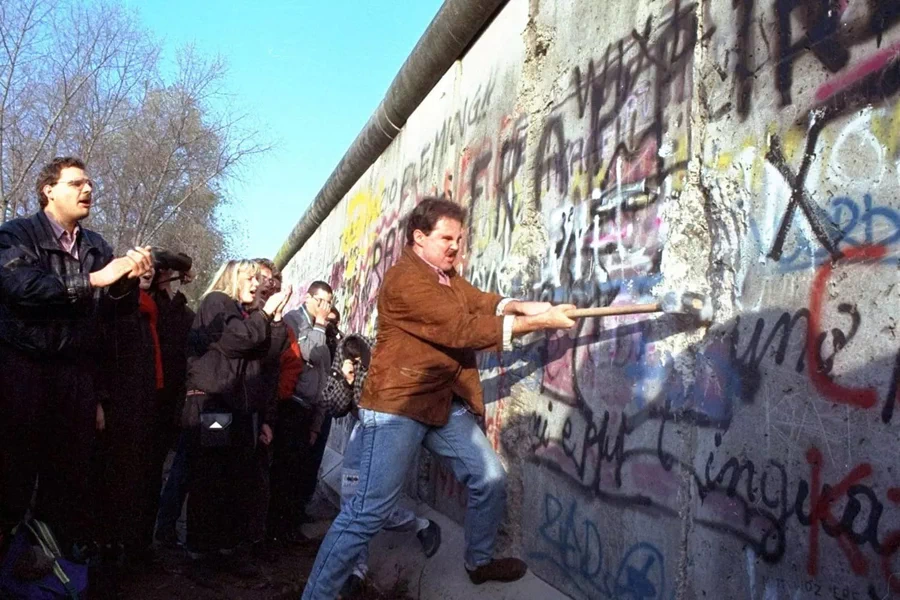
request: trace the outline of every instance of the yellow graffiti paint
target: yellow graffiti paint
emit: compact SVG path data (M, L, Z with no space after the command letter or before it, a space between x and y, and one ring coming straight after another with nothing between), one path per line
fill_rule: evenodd
M570 183L570 197L580 199L582 201L590 197L590 185L588 173L579 165L574 171Z
M601 164L597 174L593 178L591 189L601 188L602 184L606 177L609 167L609 161L603 160Z
M687 164L689 158L688 153L688 148L689 142L687 136L682 136L674 140L675 146L675 150L674 154L675 160L675 164ZM673 191L682 191L685 185L687 173L685 169L678 169L673 178Z
M346 223L341 235L341 251L346 260L346 265L344 275L345 279L351 279L362 266L358 264L364 256L374 234L372 227L381 211L381 201L383 189L379 193L373 194L364 189L359 191L350 198L347 204L347 216Z
M871 119L871 131L876 138L887 150L890 156L895 157L900 149L900 101L894 105L893 111L889 115L887 109L875 111Z
M734 154L727 152L722 152L718 154L716 162L716 171L724 171L728 169L734 162Z
M897 102L894 106L893 111L888 119L889 119L888 130L889 134L885 146L889 149L890 156L895 157L900 151L900 102Z
M470 219L472 224L471 237L468 242L471 250L477 253L483 252L488 246L496 233L493 231L495 227L495 221L492 217L492 213L495 208L496 198L490 197L486 195L470 206Z
M800 160L798 154L801 155L805 149L806 139L806 131L797 126L793 126L785 132L783 144L785 156L789 161Z

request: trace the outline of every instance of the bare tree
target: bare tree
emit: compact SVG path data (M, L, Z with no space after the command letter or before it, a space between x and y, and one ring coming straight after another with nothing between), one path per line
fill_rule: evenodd
M1 0L0 11L0 221L31 213L38 203L30 187L40 166L54 155L71 154L82 156L98 186L91 222L116 249L138 244L164 245L193 254L204 267L221 260L229 232L216 218L216 210L226 199L224 185L247 157L269 150L245 113L235 112L225 91L226 67L221 58L206 58L189 46L178 52L176 75L168 80L159 73L159 47L130 14L116 4L80 3L75 0Z
M145 90L135 117L120 134L109 137L107 147L102 150L106 173L116 174L109 183L116 188L105 190L104 197L111 196L116 200L104 204L103 217L108 228L114 228L117 244L124 245L153 242L165 226L173 221L193 200L202 201L202 194L212 193L216 197L221 196L221 184L243 159L267 150L269 146L259 143L257 131L244 127L245 115L214 111L211 103L222 96L221 88L225 71L220 59L207 60L199 57L190 46L179 54L179 79L171 85L158 84Z
M74 151L89 155L94 145L111 127L120 108L136 85L155 69L157 51L131 18L115 5L66 4L53 0L7 0L0 9L0 45L4 54L0 69L0 205L3 220L28 213L34 205L30 187L35 171L44 159L61 151Z

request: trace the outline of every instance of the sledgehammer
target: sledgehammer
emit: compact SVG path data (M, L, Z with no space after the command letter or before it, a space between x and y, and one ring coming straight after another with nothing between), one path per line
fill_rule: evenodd
M581 308L567 311L566 315L571 318L596 317L645 313L655 313L659 312L692 316L700 322L708 323L712 321L713 313L711 303L708 296L692 292L668 292L658 302L647 304L631 304L603 307Z

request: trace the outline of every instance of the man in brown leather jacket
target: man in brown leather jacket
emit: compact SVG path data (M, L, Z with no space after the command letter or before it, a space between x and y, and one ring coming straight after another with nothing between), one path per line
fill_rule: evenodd
M359 553L382 526L394 507L420 444L445 460L459 481L467 485L469 497L465 525L466 550L465 567L472 582L517 580L527 572L526 564L517 558L493 558L496 536L505 508L506 472L475 419L484 415L482 391L476 364L475 350L510 350L513 336L546 329L567 329L575 324L565 313L575 306L513 300L477 290L454 271L467 211L449 200L426 198L411 212L407 227L407 245L399 261L386 273L378 298L377 338L360 406L363 451L357 494L335 520L320 549L302 600L334 599Z

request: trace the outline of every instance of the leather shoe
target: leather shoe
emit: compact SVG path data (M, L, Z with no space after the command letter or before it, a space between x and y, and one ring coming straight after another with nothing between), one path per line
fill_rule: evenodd
M466 569L472 583L479 585L488 581L511 582L522 578L527 573L527 565L521 560L516 558L508 557L509 558L494 559L489 563L480 566L473 570Z
M437 523L429 519L428 527L419 531L416 535L422 547L426 558L431 558L439 550L441 543L441 529Z

